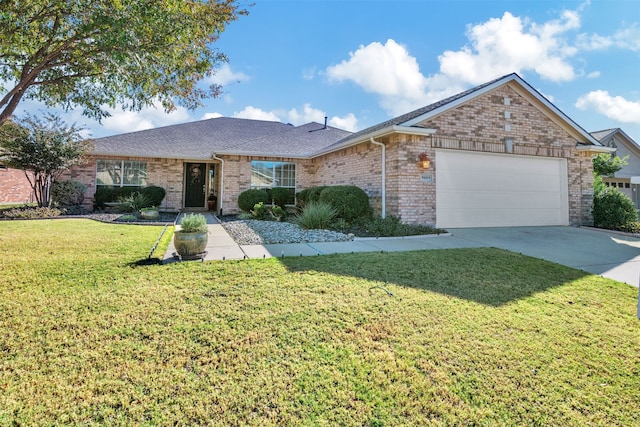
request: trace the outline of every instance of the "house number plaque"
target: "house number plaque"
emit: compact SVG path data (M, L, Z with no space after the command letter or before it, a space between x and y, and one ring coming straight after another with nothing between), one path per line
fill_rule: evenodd
M428 173L424 174L421 174L420 177L421 182L431 184L434 182L434 177L432 173Z

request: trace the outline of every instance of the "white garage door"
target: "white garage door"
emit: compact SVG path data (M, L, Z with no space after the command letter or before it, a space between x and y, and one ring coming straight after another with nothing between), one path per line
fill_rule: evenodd
M437 165L436 180L436 226L443 228L470 227L520 226L568 225L568 192L566 159L532 157L511 155L490 154L447 150L436 150Z

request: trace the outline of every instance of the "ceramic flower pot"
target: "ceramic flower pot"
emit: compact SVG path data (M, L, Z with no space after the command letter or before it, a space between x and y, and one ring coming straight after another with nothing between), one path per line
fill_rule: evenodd
M193 232L175 231L174 236L174 244L177 254L184 258L194 257L203 253L204 253L208 242L208 232Z
M159 218L159 211L156 209L144 209L140 211L140 218L150 220Z

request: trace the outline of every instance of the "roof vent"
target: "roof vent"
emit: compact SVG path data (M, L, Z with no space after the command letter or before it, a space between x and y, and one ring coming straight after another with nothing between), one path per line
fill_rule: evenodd
M324 129L327 129L327 121L328 117L326 115L324 118Z

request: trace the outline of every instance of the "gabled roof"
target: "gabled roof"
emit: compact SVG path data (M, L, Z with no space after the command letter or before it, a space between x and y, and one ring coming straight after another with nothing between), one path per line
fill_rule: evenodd
M112 136L94 140L95 149L91 153L98 155L103 155L206 160L215 155L236 155L305 158L315 157L393 133L427 135L436 132L419 125L427 120L506 84L510 84L536 102L540 109L576 137L580 150L592 150L596 147L603 149L598 139L591 135L567 116L542 95L516 74L512 73L483 84L355 133L350 132L312 122L298 127L277 122L222 117Z
M609 129L591 132L591 135L598 140L601 144L606 145L607 140L617 134L621 135L623 137L636 147L640 148L640 145L620 128L612 128L614 129Z
M372 137L378 137L396 132L400 133L417 134L434 133L430 130L417 125L445 111L456 107L472 99L482 95L498 87L511 82L516 82L527 92L541 103L569 126L574 129L576 133L582 137L583 141L578 141L584 144L600 146L600 143L585 130L577 124L514 72L486 83L477 86L426 106L396 117L353 134L331 145L317 155L361 143Z

